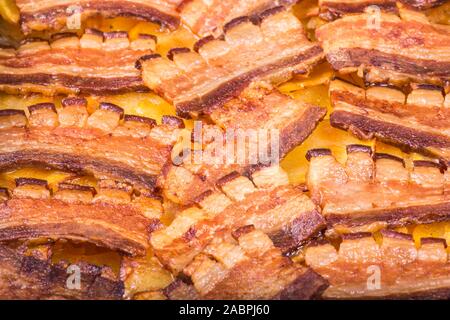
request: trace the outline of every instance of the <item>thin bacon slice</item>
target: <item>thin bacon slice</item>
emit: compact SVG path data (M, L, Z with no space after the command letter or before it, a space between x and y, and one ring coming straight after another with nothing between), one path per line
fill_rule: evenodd
M155 48L155 37L150 35L142 35L131 43L126 32L101 32L89 28L80 38L75 34L64 34L56 35L51 42L40 40L24 43L17 50L9 49L0 49L0 89L15 93L38 92L49 95L73 93L102 94L141 90L145 90L140 74L135 68L135 62L140 56L152 53Z
M184 23L189 26L193 32L201 36L206 36L212 34L218 37L223 31L223 27L226 22L242 16L247 16L256 15L270 8L276 7L280 5L289 6L295 3L295 0L229 0L225 1L219 0L208 1L204 0L183 1L181 8L181 18Z
M63 102L63 107L56 110L54 105L50 103L39 104L29 107L30 115L28 119L22 110L0 110L0 168L4 169L24 165L37 164L59 169L92 174L99 178L107 177L128 182L139 188L153 189L164 165L170 158L172 146L177 140L177 129L183 122L175 117L165 116L161 125L156 125L156 121L148 118L124 114L123 109L110 103L101 103L99 108L89 115L86 108L86 100L79 98L65 98Z
M331 299L450 299L450 261L446 247L446 239L430 238L422 238L420 248L416 247L411 235L387 230L383 230L382 235L382 244L377 243L370 233L346 234L338 250L332 245L328 243L322 243L307 248L305 254L306 262L308 266L328 280L330 284L329 288L324 292L323 297Z
M47 182L43 180L21 178L16 180L16 187L8 193L5 189L0 204L0 241L22 239L50 238L55 239L70 239L86 241L131 255L144 255L149 245L149 234L153 229L158 227L162 209L160 201L150 194L141 193L139 196L133 193L131 187L110 180L100 181L97 189L73 184L60 184L57 191L53 192L48 187Z
M445 82L450 80L450 30L447 26L431 24L424 15L401 8L400 15L382 13L378 15L364 14L351 15L324 25L316 30L316 35L325 52L327 59L334 69L344 73L359 71L360 76L364 73L366 82L373 83L383 83L388 82L395 85L401 85L406 82L428 83L443 86Z
M45 30L56 30L64 28L70 29L81 28L80 23L87 18L99 15L106 17L126 16L148 21L159 23L171 29L175 29L179 24L179 15L177 11L177 6L184 0L65 0L61 1L55 0L17 0L16 3L20 11L22 29L25 33L29 33L34 30L40 31Z
M115 300L122 299L124 291L124 286L122 282L110 276L107 268L102 268L82 262L76 264L80 271L80 288L68 288L67 282L71 283L69 277L74 274L74 269L63 263L53 264L49 261L32 256L25 255L4 245L0 245L0 298L9 300L14 299L22 300L53 299L76 299L91 300L98 299L102 300L109 299Z
M450 160L450 95L444 96L441 88L430 86L416 86L407 96L399 90L387 87L371 87L365 90L341 81L337 80L331 83L330 88L331 101L334 108L331 118L331 125L351 131L361 139L376 137L387 142L395 144L402 147L438 157L446 162Z
M373 157L371 147L350 144L347 148L347 161L345 165L340 164L332 155L329 149L315 149L308 152L307 156L310 160L310 166L307 178L309 188L313 201L322 207L322 214L327 221L328 225L340 233L376 231L384 227L396 227L411 224L429 223L450 220L450 203L448 179L448 172L442 173L443 169L439 163L430 161L413 161L413 168L406 167L403 159L387 154L376 153Z
M197 199L197 207L191 207L178 214L172 224L166 228L154 232L151 236L151 243L156 255L164 265L176 273L181 272L185 266L210 243L220 230L233 230L246 225L251 224L268 235L276 246L284 252L289 252L297 248L303 243L315 236L324 226L324 221L317 208L309 198L299 189L289 185L287 174L278 165L256 171L250 179L235 173L221 179L218 188L214 190L210 190Z
M171 299L216 299L251 300L264 299L302 300L318 298L327 287L326 281L313 271L298 264L294 264L290 259L282 256L280 250L274 247L269 237L259 230L255 230L252 226L247 226L233 232L234 240L228 232L218 237L183 271L192 281L192 285L185 284L181 280L177 280L165 289L165 294Z
M209 113L213 110L222 107L231 100L238 97L253 81L266 80L272 83L278 83L290 78L295 74L307 74L313 66L323 58L322 50L318 44L310 42L306 36L301 23L292 13L283 9L270 10L262 13L260 24L256 25L247 17L238 18L229 23L225 29L224 39L216 39L212 36L199 40L194 47L197 52L192 52L186 48L178 48L172 49L168 56L173 61L154 55L141 58L137 65L143 70L143 80L149 88L161 94L175 105L178 114L186 117Z

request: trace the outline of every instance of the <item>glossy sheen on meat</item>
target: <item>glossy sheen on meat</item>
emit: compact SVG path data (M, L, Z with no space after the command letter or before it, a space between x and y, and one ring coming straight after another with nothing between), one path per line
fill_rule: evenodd
M307 248L305 254L306 264L329 281L330 285L322 297L332 299L450 299L450 264L445 239L431 238L422 238L420 247L416 247L411 235L385 230L382 234L382 244L375 241L371 233L347 234L344 238L338 250L329 243L318 244Z
M310 165L307 177L307 183L313 200L321 206L323 215L329 226L341 232L375 231L383 227L396 227L411 224L429 223L450 220L450 205L448 177L448 172L443 173L443 169L439 163L430 161L415 161L411 167L405 167L404 160L388 154L377 154L373 156L370 147L357 145L350 145L347 149L347 161L345 165L340 164L327 149L317 149L309 151Z

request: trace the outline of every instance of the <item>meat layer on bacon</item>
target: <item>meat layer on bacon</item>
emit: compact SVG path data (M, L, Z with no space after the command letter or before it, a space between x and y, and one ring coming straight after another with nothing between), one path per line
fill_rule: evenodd
M278 83L290 78L295 74L307 74L313 66L323 58L322 50L319 45L311 42L307 38L300 21L290 12L283 9L278 9L262 13L258 26L247 17L236 18L226 26L223 39L210 36L199 40L196 44L193 52L186 48L173 48L167 56L173 61L154 55L143 57L138 61L137 66L143 70L143 80L149 88L161 94L168 100L174 104L179 115L188 117L208 113L217 108L223 107L227 102L239 96L254 80L267 80L273 83Z
M399 16L387 13L373 14L368 13L346 16L340 19L322 26L316 30L316 36L324 49L327 59L334 69L344 73L359 71L362 76L364 72L366 82L373 83L383 83L387 82L398 85L411 81L441 85L450 79L450 54L448 49L450 45L450 30L447 26L431 24L424 15L401 8Z
M201 36L206 36L211 34L218 36L223 33L223 28L226 22L242 16L247 16L256 15L268 9L283 5L288 6L297 2L293 0L230 0L226 1L216 0L212 1L198 0L184 1L181 6L181 18L186 25L188 25L193 32Z
M76 0L65 0L61 1L53 0L48 1L44 0L17 0L16 3L20 11L22 29L26 34L34 31L66 29L77 29L81 28L80 23L87 18L99 15L109 18L113 17L124 16L159 23L171 29L175 29L179 24L179 15L177 11L177 6L184 0Z
M126 181L139 188L153 189L164 164L169 160L172 146L177 140L177 129L183 122L178 118L166 116L161 125L156 125L156 121L148 118L124 114L123 109L110 103L101 103L98 109L89 115L86 108L86 100L78 98L65 98L63 102L63 107L56 110L53 104L47 103L30 106L28 119L22 110L0 110L0 168L4 169L24 165L43 165L49 167L77 172L87 172L99 178L106 177Z
M351 131L361 139L376 137L387 142L395 144L404 148L433 155L445 161L450 161L450 95L444 96L441 88L429 86L416 86L407 96L402 92L394 88L372 86L365 90L341 81L337 80L331 83L330 88L331 101L334 109L330 119L333 126Z
M371 233L345 234L338 250L332 245L328 243L323 243L306 248L305 259L308 266L329 281L330 286L323 294L323 298L335 299L450 299L450 264L445 239L431 238L422 238L420 248L416 247L411 235L388 230L384 230L382 234L382 243L376 242Z
M260 299L303 300L318 298L327 287L327 282L315 272L298 264L294 264L289 258L282 256L280 250L274 247L269 237L259 230L255 230L252 226L246 226L233 232L233 238L229 232L216 237L213 242L209 244L201 254L197 255L192 263L183 272L193 281L191 286L178 279L164 290L169 299L182 299L186 300L207 299L255 300Z
M124 286L122 282L115 279L110 276L108 270L81 262L76 264L77 269L64 263L52 264L48 261L31 256L25 255L4 245L0 245L0 298L9 300L14 299L22 300L53 299L99 299L103 300L108 299L122 299L124 291ZM71 281L70 277L80 270L80 287L69 287L68 285L76 285L75 281Z
M60 184L56 191L50 190L45 180L18 178L16 182L16 187L9 191L0 188L0 241L23 239L49 238L54 239L71 239L90 242L97 245L117 250L130 255L144 255L149 245L149 233L160 225L159 221L162 211L160 200L150 194L142 193L137 196L129 186L109 180L100 181L97 190L91 187L65 183Z
M298 188L289 185L287 174L277 165L254 172L250 179L235 172L221 179L216 189L209 190L196 200L197 206L189 208L178 214L173 222L166 228L153 232L151 236L151 243L155 253L162 263L175 273L181 272L192 260L198 254L212 241L220 230L233 230L246 225L251 224L268 235L276 246L284 252L290 252L318 234L325 226L324 221L317 208L309 198Z
M375 231L383 227L396 227L411 224L429 223L450 220L450 214L449 179L448 172L443 173L443 169L439 163L430 161L414 161L411 168L405 166L405 160L388 154L376 153L373 157L371 147L350 144L347 148L347 160L344 166L333 157L329 149L315 149L308 152L310 165L307 177L307 182L313 201L322 207L322 214L327 221L328 225L339 232L346 232Z
M102 94L142 90L146 90L139 73L135 68L135 61L143 55L152 53L155 48L155 36L141 34L138 39L130 42L127 32L101 32L90 28L80 38L75 34L64 34L56 35L50 42L43 40L30 41L23 44L16 50L12 49L0 49L0 90L16 93L39 92L49 95L73 93Z
M341 17L347 14L361 13L367 10L373 9L388 12L398 13L397 2L400 2L406 6L421 10L432 8L444 4L447 0L402 0L398 1L394 0L319 0L320 16L327 20L333 20Z

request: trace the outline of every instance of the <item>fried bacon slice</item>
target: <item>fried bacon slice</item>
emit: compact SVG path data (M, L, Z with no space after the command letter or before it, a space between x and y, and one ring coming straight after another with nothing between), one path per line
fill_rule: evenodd
M4 245L0 245L0 298L3 299L35 300L40 299L81 299L85 300L102 299L100 300L111 299L115 300L122 299L124 291L124 286L122 282L112 277L110 270L81 262L76 264L80 271L80 285L79 289L68 287L68 279L71 284L69 277L74 273L72 268L68 265L62 262L57 264L52 264L47 260L23 254Z
M88 29L80 38L75 34L68 33L55 35L51 41L37 40L24 43L17 50L11 49L0 49L0 89L10 92L39 92L49 95L75 93L99 94L116 93L140 90L145 90L140 74L135 68L135 62L140 56L151 53L155 48L156 38L151 35L141 34L138 39L130 42L127 32L102 32L92 29Z
M80 24L81 21L93 16L100 15L107 18L121 16L125 16L159 23L171 29L175 29L179 24L179 15L177 11L177 6L184 0L75 0L66 0L62 1L54 0L15 0L20 12L22 29L25 33L29 33L34 30L40 31L45 30L56 30L64 28L71 29L79 29L82 25L76 25L72 26L72 24Z
M450 80L450 57L448 49L450 45L450 30L447 26L431 24L424 15L401 8L399 17L394 14L380 13L379 17L369 14L361 14L346 16L340 19L322 26L316 30L316 36L325 51L327 59L334 69L344 73L358 71L365 76L366 83L384 83L388 82L395 85L401 85L406 82L428 83L443 86L445 82Z
M159 221L162 211L160 200L152 194L144 193L136 195L130 186L110 180L101 180L96 188L68 183L61 183L55 192L49 189L47 181L27 178L18 178L16 182L16 187L12 190L1 189L0 206L0 241L35 238L70 239L86 241L131 255L144 255L149 245L149 233L159 225Z
M292 13L282 8L274 8L260 14L260 21L258 25L251 21L249 17L242 17L234 20L226 25L223 39L210 36L199 40L195 45L193 52L186 48L173 48L168 55L169 60L157 55L144 56L138 61L137 66L142 69L144 83L151 89L159 93L175 105L178 114L187 117L194 117L200 114L209 114L212 110L222 107L231 100L238 97L253 81L264 80L273 83L278 83L290 78L295 74L307 74L313 66L323 58L323 52L318 44L310 42L306 36L301 23Z
M151 243L155 253L162 263L175 273L180 273L187 264L209 244L220 230L233 230L246 225L251 224L269 236L276 247L280 248L284 252L289 252L298 248L301 244L315 236L322 230L325 225L323 219L314 203L298 188L289 185L287 174L278 166L273 166L254 172L250 179L235 172L223 178L219 181L217 189L207 191L197 199L197 207L191 207L178 214L170 226L153 232L151 236Z
M184 299L188 300L201 299L209 300L214 299L252 300L265 299L302 300L318 298L327 287L327 282L313 271L298 264L294 264L289 258L282 256L280 250L275 247L267 235L251 226L246 226L231 233L225 233L217 237L205 248L204 252L196 256L194 260L183 272L191 279L193 284L189 285L178 279L165 289L164 293L171 299Z
M86 107L87 103L84 98L66 98L62 100L62 107L56 110L54 105L50 103L37 104L29 107L29 119L23 111L8 109L0 111L0 170L23 165L42 165L58 169L92 174L99 178L105 177L129 182L138 188L153 189L164 165L170 158L172 146L177 141L177 129L184 124L179 118L168 116L164 117L161 125L156 125L156 120L132 115L124 115L123 109L111 103L101 103L98 109L89 115Z
M398 13L397 3L400 2L404 5L413 8L421 10L429 9L444 4L447 0L319 0L320 16L327 20L334 20L348 14L363 13L369 6L375 6L383 11L388 12Z
M331 124L336 127L349 130L362 139L374 137L400 146L406 149L413 150L438 157L446 162L450 160L450 95L444 97L442 89L431 86L417 86L406 96L403 92L396 89L387 87L373 86L365 90L342 81L336 80L331 83L330 88L331 101L334 108L331 118Z
M388 230L382 230L382 243L376 242L371 233L359 233L343 235L343 240L338 250L332 245L328 243L321 243L307 248L305 254L306 264L329 281L330 285L323 294L324 298L337 299L450 299L450 264L445 239L433 238L422 238L420 248L416 247L411 235Z
M411 224L429 223L450 220L450 203L448 179L448 172L443 173L441 165L436 162L422 160L413 162L412 168L405 167L405 160L389 154L376 153L372 157L372 149L366 146L358 145L348 145L347 150L347 161L345 165L340 164L332 155L329 149L313 149L306 154L310 162L310 166L307 178L307 182L313 201L321 206L323 215L329 226L342 233L376 231L383 227L396 227Z
M192 0L190 1L184 1L181 6L181 18L184 23L189 26L194 33L202 36L206 36L212 34L219 37L223 31L223 27L227 21L231 21L236 18L243 16L257 15L265 10L276 7L281 5L288 6L295 3L295 0L230 0L226 1L216 0L212 1L200 0Z

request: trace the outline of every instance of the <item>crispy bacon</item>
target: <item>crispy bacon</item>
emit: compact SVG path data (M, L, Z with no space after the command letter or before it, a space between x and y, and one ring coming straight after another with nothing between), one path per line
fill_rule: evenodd
M216 237L211 244L206 247L203 253L196 256L194 261L183 271L192 281L192 286L178 280L165 289L165 294L171 299L224 299L247 300L266 299L301 300L318 298L327 286L327 282L313 271L293 262L288 258L282 256L280 250L274 247L269 237L259 230L255 230L252 226L246 226L233 233L234 239L228 232Z
M50 95L61 93L95 93L99 94L124 92L128 91L145 90L140 74L135 68L135 62L140 56L151 53L155 48L155 38L150 35L143 35L130 43L127 32L110 32L104 33L89 28L80 38L74 34L65 34L53 38L51 42L40 40L23 43L17 50L7 49L0 49L0 89L12 92L39 92Z
M110 103L101 103L98 109L89 115L86 108L86 100L81 98L67 98L62 101L63 107L56 110L53 104L46 103L28 107L30 115L28 119L22 110L0 110L0 168L4 169L24 165L37 164L64 170L90 173L100 178L107 177L128 182L139 188L153 189L163 166L170 158L171 149L177 138L177 127L183 123L180 119L168 116L164 117L162 125L157 126L155 121L148 118L130 115L124 115L123 109Z
M315 149L308 152L307 156L310 160L310 166L307 178L309 188L313 201L322 207L322 214L326 219L329 226L340 232L358 232L375 231L383 227L396 227L411 224L429 223L450 220L450 204L448 178L448 172L443 173L439 163L430 161L415 161L412 168L406 168L404 160L388 154L375 154L373 157L371 147L350 144L347 148L347 161L345 165L340 164L332 155L329 149Z
M295 74L307 74L313 66L323 58L322 50L319 45L310 42L306 36L301 23L291 12L283 10L260 14L261 20L259 25L255 25L248 17L241 17L229 24L225 31L223 40L211 36L198 41L195 46L195 53L185 49L173 49L169 54L173 61L154 55L141 58L136 65L143 70L143 78L146 85L151 89L161 94L176 106L178 114L186 117L209 113L215 109L222 107L231 100L238 97L253 81L266 80L273 83L278 83L290 78Z
M289 6L295 3L295 0L230 0L226 1L218 0L213 1L197 0L184 1L181 6L181 18L186 25L188 25L193 32L201 36L206 36L211 34L218 36L223 32L223 28L226 22L245 15L247 16L256 15L270 8L274 8L281 5Z
M124 184L108 180L100 181L97 190L91 187L63 183L59 185L58 190L54 193L49 189L46 181L34 179L21 178L16 180L16 188L5 194L0 203L0 241L20 239L38 238L71 239L86 241L131 255L144 255L149 245L149 233L158 225L162 210L160 201L150 194L141 193L139 196L132 193L132 188Z
M404 148L433 155L447 162L450 158L450 95L444 96L441 88L430 86L416 86L407 96L399 90L387 87L374 86L365 90L341 81L337 80L331 83L330 88L331 101L334 108L331 118L331 124L336 127L349 130L355 134L361 139L376 137L387 142L396 144Z
M80 270L80 288L69 288L67 284L70 276L74 274L74 269L68 269L68 265L64 263L52 264L46 260L22 254L6 246L2 245L0 248L0 299L7 299L33 300L42 299L99 299L103 300L108 299L122 299L124 291L124 286L122 282L115 279L110 276L110 270L81 262L76 265Z
M63 28L73 29L82 27L79 25L71 26L75 23L79 23L89 17L100 15L107 17L127 16L148 21L159 23L171 29L175 29L179 24L179 15L177 11L177 6L184 0L75 0L66 0L62 1L52 0L17 0L16 2L21 14L21 23L22 29L25 33L29 33L34 30L57 30Z
M361 75L364 71L366 81L370 83L383 83L388 82L395 85L401 85L405 82L412 81L420 83L429 83L443 86L445 82L450 80L450 57L448 49L450 45L450 30L447 26L431 24L424 15L401 8L400 15L382 13L378 15L364 14L351 15L327 24L316 30L316 35L325 52L327 59L334 68L342 73L347 73L359 70Z
M303 243L316 235L324 226L324 221L317 208L309 198L299 189L289 185L287 174L278 165L256 171L250 179L235 173L221 179L217 189L208 191L196 200L198 207L191 207L177 215L171 225L166 228L154 232L151 236L151 243L160 261L176 273L182 271L185 266L210 243L220 230L233 230L246 225L251 224L268 235L277 247L284 252L288 252L297 248Z
M422 238L420 248L416 247L411 235L388 230L384 230L381 245L374 240L372 233L346 234L338 250L332 245L328 243L317 244L306 249L305 256L307 265L328 280L330 284L329 288L325 291L323 297L331 299L360 299L364 298L401 299L450 299L450 260L447 253L445 239L427 238Z

